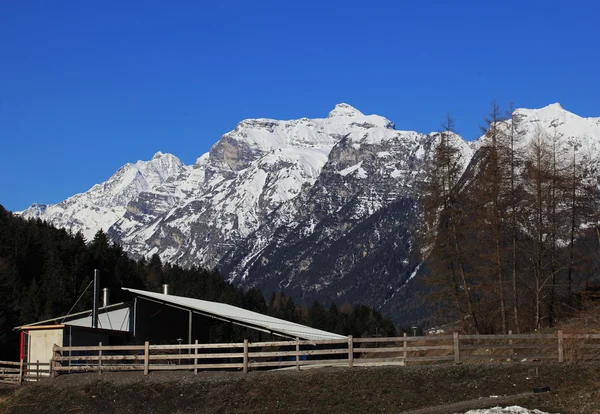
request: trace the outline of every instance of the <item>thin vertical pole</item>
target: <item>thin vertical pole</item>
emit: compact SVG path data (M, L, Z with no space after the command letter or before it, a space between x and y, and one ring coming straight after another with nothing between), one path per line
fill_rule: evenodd
M133 336L136 337L136 327L137 309L137 305L138 299L136 296L134 299L134 303L133 324Z
M24 343L25 331L22 330L20 333L20 358L18 359L24 359Z
M20 359L19 372L19 385L21 385L23 381L23 359Z
M37 360L36 363L36 381L39 381L40 377L40 367L39 360Z
M404 341L403 342L403 346L404 350L403 355L403 359L404 365L407 365L406 359L407 359L408 352L407 351L407 346L408 344L406 340ZM403 335L404 338L408 337L407 336L407 332L404 332Z
M69 329L69 347L72 347L72 327L70 324ZM68 363L67 363L70 368L72 364L72 363L71 359L69 357ZM70 349L68 352L68 356L70 357L72 356L72 352ZM71 373L71 370L69 370L69 373ZM77 354L78 356L78 351Z
M52 378L55 378L58 374L57 370L56 369L58 366L59 362L56 358L60 355L58 349L58 345L54 344L53 347L53 357L51 361L51 364Z
M188 344L192 345L192 330L193 318L193 314L191 310L189 312L188 331Z
M353 368L353 363L354 359L353 352L353 337L352 335L348 335L348 366L349 368Z
M149 343L150 342L146 341L144 347L144 375L148 375L149 371Z
M299 339L297 336L296 341L296 370L299 371L300 371L300 356L299 354L300 350Z
M92 327L97 329L98 325L98 292L99 274L98 269L94 269L93 300L93 304Z
M454 353L454 361L456 364L460 363L460 354L459 339L459 335L458 331L453 333L453 337L454 347L453 345Z
M189 311L188 330L188 344L191 345L192 343L192 334L193 318L193 314L191 310ZM192 354L191 347L189 348L188 349L188 355ZM181 360L179 360L179 363L181 363Z
M248 373L248 339L244 339L243 352L243 373L246 374Z
M514 355L514 349L512 348L509 350L510 352L511 359L511 360ZM511 337L508 341L509 345L511 345L513 344L513 340ZM509 330L508 333L509 336L513 335L512 334L512 330Z
M198 341L196 338L195 343L195 347L194 352L195 356L194 361L194 374L197 375L198 373L198 356L197 358L198 352Z
M99 342L98 359L98 370L100 375L102 372L102 351L101 346L102 348L102 342Z
M564 343L563 332L564 331L560 330L557 332L558 340L558 362L560 363L564 362Z

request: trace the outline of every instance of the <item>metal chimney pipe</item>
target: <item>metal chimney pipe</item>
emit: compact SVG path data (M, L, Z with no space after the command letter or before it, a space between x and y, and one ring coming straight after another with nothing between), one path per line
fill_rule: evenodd
M103 307L105 307L109 306L109 288L103 288Z
M162 285L163 289L163 294L165 295L169 295L169 286L168 284L164 284Z
M92 328L97 328L98 326L98 290L99 280L100 278L98 269L94 269L94 273L93 294L93 298L92 321Z

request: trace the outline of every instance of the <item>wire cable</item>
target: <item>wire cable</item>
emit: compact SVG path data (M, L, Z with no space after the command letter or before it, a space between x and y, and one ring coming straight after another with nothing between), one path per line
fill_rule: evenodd
M75 303L66 315L65 315L61 321L61 325L64 321L69 315L75 307L79 301L87 291L89 288L93 283L93 281L91 281L79 297Z

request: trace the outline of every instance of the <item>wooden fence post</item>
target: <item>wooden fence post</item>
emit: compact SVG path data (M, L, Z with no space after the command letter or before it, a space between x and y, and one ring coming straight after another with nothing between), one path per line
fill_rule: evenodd
M453 341L454 361L457 364L461 363L460 362L460 351L459 340L460 340L458 332L454 332L453 335Z
M195 356L194 361L194 374L197 375L198 373L198 339L196 339L195 342L195 348L194 352Z
M558 342L558 362L560 363L564 362L564 343L563 332L564 331L560 330L557 332Z
M59 345L55 344L53 346L53 356L50 362L50 365L51 377L54 378L58 375L58 373L56 369L58 366L59 362L56 358L60 355L58 349L57 350L58 346Z
M102 351L101 346L102 348L102 342L99 342L98 359L98 371L100 375L102 372Z
M21 385L23 381L23 359L20 359L19 372L19 385Z
M243 352L243 373L246 374L248 373L248 348L248 339L244 339Z
M296 341L296 370L299 371L300 371L300 354L299 356L300 348L299 339L297 336Z
M36 363L36 381L39 381L40 377L40 369L39 360L37 360Z
M149 343L150 342L146 341L144 347L144 375L148 375L149 371Z
M353 337L352 335L348 335L348 366L349 368L353 368L353 363L354 359L353 354Z
M406 351L408 344L406 340L404 341L403 342L403 346L404 350L403 355L403 362L406 367L407 363L406 359L408 355L408 352ZM407 332L404 332L403 335L404 338L408 337L407 336Z
M514 355L514 349L512 348L509 349L510 355L509 361L510 359L511 361ZM511 338L508 339L508 344L511 345L513 345L513 339ZM508 333L509 336L513 335L512 334L512 330L509 330Z

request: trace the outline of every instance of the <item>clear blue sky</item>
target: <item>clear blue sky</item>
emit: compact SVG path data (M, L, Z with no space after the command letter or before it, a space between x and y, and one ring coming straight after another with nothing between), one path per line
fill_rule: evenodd
M436 129L447 112L453 113L460 133L467 139L474 139L493 96L503 105L513 99L519 107L541 107L557 101L570 110L584 116L600 116L600 7L596 1L402 1L353 0L201 1L0 1L0 203L10 210L22 210L34 202L55 203L106 179L125 163L150 158L158 150L175 154L189 165L243 118L264 117L283 119L326 116L336 103L347 102L366 113L377 113L395 121L397 128L429 132Z

